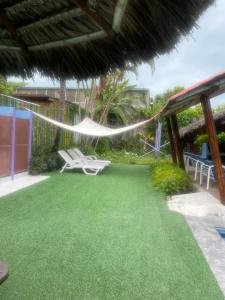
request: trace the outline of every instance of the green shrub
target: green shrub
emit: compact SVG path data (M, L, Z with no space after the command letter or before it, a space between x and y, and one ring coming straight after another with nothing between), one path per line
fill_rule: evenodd
M58 169L62 166L63 163L59 156L57 152L52 151L52 146L40 146L33 149L32 153L32 157L30 165L30 172L33 174L38 174L42 172L51 171Z
M162 160L158 160L160 161L155 162L150 165L151 171L151 175L152 181L154 186L162 191L167 195L177 194L180 193L184 193L193 190L193 186L190 178L187 173L176 165L168 161Z
M77 143L74 147L78 148L83 154L88 155L94 155L96 154L94 150L94 147L87 143Z
M144 165L149 165L153 160L154 162L155 158L154 156L140 156L136 153L123 151L108 151L101 156L102 158L110 160L115 163L133 164Z
M204 143L208 143L208 135L206 134L200 134L202 135L198 135L195 140L194 143L195 144L200 146ZM218 135L217 133L217 137L218 143L224 143L225 141L225 132L220 132Z
M98 142L97 149L96 147L96 152L101 155L102 154L106 153L110 148L110 139L106 137L104 138L100 138Z
M224 143L225 141L225 132L222 132L217 135L218 143Z
M115 151L123 151L136 153L140 155L143 155L144 153L144 147L143 143L140 142L140 138L138 134L134 135L128 136L130 135L122 136L116 136L111 138L110 141L110 149L112 149Z
M194 144L195 144L199 146L200 146L204 143L208 143L208 135L207 134L203 134L201 135L197 135L196 139L194 140Z

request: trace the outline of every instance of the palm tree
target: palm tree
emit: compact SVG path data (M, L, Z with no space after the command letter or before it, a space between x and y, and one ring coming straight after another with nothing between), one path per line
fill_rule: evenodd
M127 125L130 120L136 115L137 111L132 102L137 98L126 93L134 86L130 86L127 80L124 79L124 72L118 69L116 72L108 74L106 77L100 77L99 92L97 96L94 113L94 118L97 122L106 126L110 125L112 126L120 124L121 125ZM95 148L96 150L99 141L98 137L95 144Z
M127 91L134 87L129 85L128 81L123 78L123 71L118 70L112 74L108 74L105 78L100 80L100 92L97 99L94 114L94 118L98 123L106 125L111 125L118 124L126 125L134 116L137 110L133 105L133 101L137 98L128 94Z

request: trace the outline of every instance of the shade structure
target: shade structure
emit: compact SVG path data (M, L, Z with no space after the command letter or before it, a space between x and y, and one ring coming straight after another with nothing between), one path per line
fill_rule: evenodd
M170 137L171 143L175 142L176 149L175 153L178 158L179 162L182 167L183 163L183 151L179 133L178 129L177 122L176 114L196 104L201 103L204 115L206 130L208 135L209 145L213 162L215 173L216 180L219 190L220 198L222 203L225 204L225 190L224 167L222 163L217 139L215 122L213 116L210 99L225 92L225 71L217 74L199 82L198 82L183 90L179 93L169 98L167 102L156 117L159 118L166 117L169 124L171 122L175 125L173 129L173 136ZM176 146L179 144L179 147Z
M133 130L146 124L154 120L153 118L144 121L131 125L120 128L116 128L116 129L103 126L94 121L87 117L82 121L76 125L69 125L52 119L38 113L34 112L33 113L34 115L62 129L81 134L89 136L97 137L101 137L112 136L124 133L128 131Z
M187 1L179 0L143 0L139 1L129 0L49 0L0 0L0 7L1 12L0 21L0 74L7 75L14 75L31 76L35 71L39 71L44 75L55 78L76 78L80 79L98 76L116 68L124 68L128 62L137 63L151 59L158 55L164 54L172 49L182 36L188 34L195 24L202 12L212 4L215 0L191 0Z
M225 70L208 78L200 81L183 90L175 95L169 98L165 105L158 114L157 118L165 117L182 111L200 102L202 96L206 96L212 98L221 94L225 92Z

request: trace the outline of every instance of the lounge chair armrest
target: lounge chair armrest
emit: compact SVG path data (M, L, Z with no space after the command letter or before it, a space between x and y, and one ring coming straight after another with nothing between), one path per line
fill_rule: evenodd
M89 155L84 157L87 159L92 160L97 160L97 157L93 155Z

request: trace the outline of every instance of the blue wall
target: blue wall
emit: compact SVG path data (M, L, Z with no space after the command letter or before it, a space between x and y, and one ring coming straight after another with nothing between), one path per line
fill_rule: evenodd
M16 117L16 118L21 119L31 119L32 115L32 112L31 112L27 110L21 110L15 109L12 107L8 107L0 106L0 116L4 116L9 117L14 115L14 112Z

